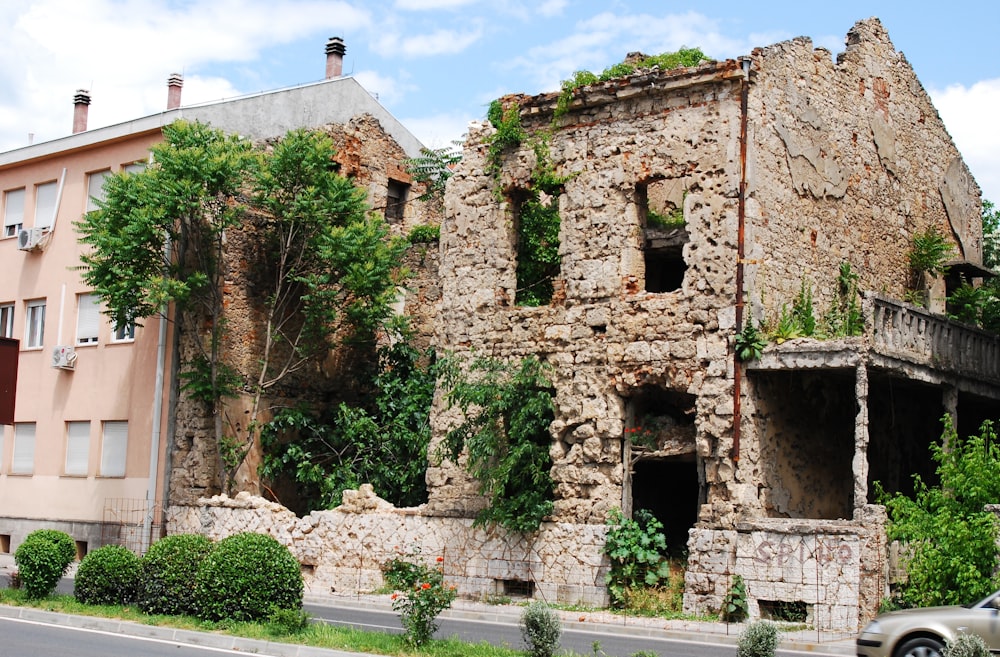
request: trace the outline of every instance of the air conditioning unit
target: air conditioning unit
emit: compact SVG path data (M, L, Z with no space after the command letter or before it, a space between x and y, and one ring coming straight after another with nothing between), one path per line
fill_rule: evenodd
M23 251L36 251L40 249L41 243L44 236L44 232L42 228L31 228L21 229L18 234L18 248Z
M53 351L52 358L52 367L71 370L75 368L75 364L77 359L77 354L72 346L56 346Z

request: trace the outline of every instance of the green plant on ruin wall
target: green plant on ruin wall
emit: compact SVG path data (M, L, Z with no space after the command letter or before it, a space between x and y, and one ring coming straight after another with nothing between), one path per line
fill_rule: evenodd
M522 533L535 532L553 507L554 485L551 475L552 461L549 450L552 440L549 428L554 418L553 389L548 377L548 366L533 356L510 362L486 357L476 358L465 367L452 355L444 360L442 384L447 404L461 410L464 420L447 433L436 457L458 463L460 454L467 453L465 468L479 482L479 491L488 501L487 506L476 516L475 525L498 525L510 531Z
M637 71L657 67L662 70L670 70L675 68L695 66L710 59L698 48L682 48L677 51L662 53L658 55L649 56L635 63L621 62L604 69L599 76L585 70L576 71L571 78L562 82L560 95L558 99L553 118L557 119L567 113L569 105L575 93L579 89L596 83L629 76Z
M498 179L502 168L503 155L508 149L518 146L527 137L520 120L520 107L515 103L505 109L499 100L493 100L489 107L488 118L496 131L486 139L487 149L487 171Z
M563 186L570 177L557 175L549 153L547 136L543 135L533 143L536 162L528 188L517 206L517 254L515 305L538 306L547 304L551 301L554 291L554 282L560 272L561 256L559 252L561 222L558 205Z
M454 167L462 159L461 141L453 141L450 146L435 149L421 148L421 155L415 158L410 158L405 161L406 170L413 178L414 182L426 184L425 192L419 196L418 200L431 200L442 203L447 180L451 177Z
M911 269L916 276L926 273L933 275L945 275L948 270L946 263L954 254L954 248L952 244L935 224L926 229L914 234L911 243L911 247L908 253L908 262Z
M767 339L754 325L752 321L747 318L741 330L735 337L735 350L736 356L740 361L747 362L754 360L759 359L763 350L767 344Z

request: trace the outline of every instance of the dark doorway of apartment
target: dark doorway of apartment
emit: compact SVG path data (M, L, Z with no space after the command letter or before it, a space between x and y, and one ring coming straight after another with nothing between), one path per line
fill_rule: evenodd
M699 500L699 481L695 456L688 456L644 459L635 463L632 479L632 499L633 513L639 509L647 509L663 524L670 555L680 555L686 550L689 529L696 523Z

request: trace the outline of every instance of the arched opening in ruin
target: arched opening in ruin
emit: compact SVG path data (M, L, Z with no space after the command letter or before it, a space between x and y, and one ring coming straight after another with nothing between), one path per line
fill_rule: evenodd
M662 523L670 551L675 554L683 553L687 545L688 530L696 523L698 508L705 496L703 478L700 474L695 442L695 395L653 385L644 385L626 400L626 423L623 458L627 466L622 508L629 517L638 509L647 509Z
M670 292L681 288L687 267L683 257L683 248L689 239L684 214L684 196L686 192L684 180L677 178L658 178L636 184L635 200L642 229L642 247L644 259L644 291L655 293Z

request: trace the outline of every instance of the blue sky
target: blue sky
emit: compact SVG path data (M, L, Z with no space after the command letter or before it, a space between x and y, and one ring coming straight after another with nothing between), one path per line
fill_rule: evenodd
M719 60L750 53L752 48L803 35L836 54L842 50L846 33L858 19L878 16L923 83L986 197L1000 203L1000 64L1000 3L984 2L731 2L491 0L2 0L0 10L0 152L27 145L30 133L36 143L69 134L72 122L72 98L77 88L91 91L89 127L94 128L161 111L166 105L166 78L175 71L184 74L183 103L194 103L314 81L324 77L326 40L341 35L347 46L343 73L353 75L426 144L436 148L462 136L469 121L483 119L489 101L508 92L537 93L554 90L577 69L600 71L634 50L654 54L689 46Z

